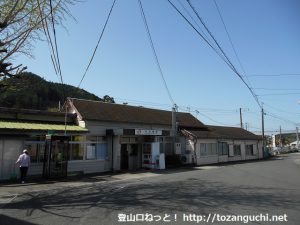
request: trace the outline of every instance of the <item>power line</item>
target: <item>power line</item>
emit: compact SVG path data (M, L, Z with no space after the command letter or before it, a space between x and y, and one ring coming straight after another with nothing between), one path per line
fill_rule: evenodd
M59 57L57 41L55 25L54 20L53 11L52 0L50 0L50 10L52 26L54 39L54 43L56 56L56 62L57 68L56 68L58 73L60 77L61 82L63 91L63 96L64 100L66 98L66 94L64 85L63 78L62 74L60 61ZM54 61L54 59L51 60Z
M251 86L252 86L250 80L249 80L243 65L241 62L241 61L237 53L236 49L234 45L231 37L228 30L224 20L220 9L218 5L216 0L214 0L214 3L215 5L221 20L225 30L230 43L236 57L239 64L241 68L244 73L244 75Z
M61 66L59 57L57 41L56 32L55 26L53 13L52 0L50 0L50 8L51 18L53 33L54 38L55 54L56 52L57 66L58 66L57 69L60 76L61 82L63 85L63 79L61 70Z
M229 67L242 81L246 86L259 106L260 108L262 107L259 101L257 96L251 88L240 74L233 65L226 55L224 55L225 53L223 55L214 48L207 40L195 27L180 11L170 0L168 0L169 3L181 16L194 30L212 49L216 52L219 56ZM219 48L220 50L220 51L224 52L220 47ZM197 14L199 13L195 12L197 16ZM188 0L186 1L190 2ZM202 19L199 20L202 21ZM209 33L211 33L210 30ZM199 14L198 16L200 17ZM205 24L204 26L206 27ZM219 45L218 43L218 47ZM225 56L225 60L224 58Z
M290 112L277 108L272 106L268 104L264 104L267 106L273 109L284 113L293 114L299 114L300 112Z
M193 111L185 109L181 107L177 107L183 111L189 112L193 112L199 114L213 122L220 125L226 126L230 126L232 125L225 124L214 119L213 119L205 114L200 112L197 110Z
M247 76L252 77L279 77L294 76L300 76L300 74L252 74Z
M266 112L266 115L270 116L279 120L292 124L296 126L300 126L298 125L300 124L293 121L286 119L272 113L268 112Z
M191 14L180 0L177 0L177 1L181 6L184 10L189 16L197 26L202 33L208 41L209 38L203 31L199 24L198 23Z
M37 3L38 3L38 7L41 19L41 22L44 33L46 37L47 43L50 51L50 55L51 59L54 69L56 75L57 75L59 79L60 77L58 73L58 69L57 60L55 54L54 45L53 47L52 39L50 34L46 17L43 16L42 9L40 4L40 0L38 0Z
M294 88L296 89L292 88L266 88L258 87L256 88L251 88L253 89L260 90L275 91L300 91L300 89Z
M194 30L206 43L210 46L213 50L224 62L230 66L229 64L224 57L224 55L222 55L208 39L206 35L201 33L183 14L170 0L168 0L169 4L179 13L182 17ZM197 26L199 26L198 23Z
M192 9L196 16L199 20L205 29L213 40L215 44L216 44L218 48L226 59L227 61L231 66L231 67L235 69L235 68L224 51L223 50L220 45L217 41L213 34L211 32L208 28L203 20L200 16L196 9L195 8L191 3L190 0L186 0L188 3L191 9Z
M141 0L138 0L141 12L141 13L143 20L145 28L147 32L148 37L153 53L155 60L161 76L164 86L167 92L169 98L173 105L175 105L175 103L170 92L165 79L161 66L159 62L158 58L154 45L149 28L147 21L142 4Z
M91 57L88 64L82 77L80 83L79 81L78 88L79 88L88 71L89 68L93 60L97 50L100 42L101 40L107 25L113 9L115 4L116 0L114 0L113 4L112 5L108 15L105 23L103 28L101 32L97 43L95 47Z
M273 96L288 95L300 95L299 91L298 93L279 93L265 94L260 94L256 96Z
M243 78L242 76L235 67L232 63L215 38L204 22L195 8L191 3L190 0L186 0L202 24L214 41L215 43L218 47L226 59L227 60L227 64L236 74L239 77L249 90L260 107L260 108L262 107L260 104L257 96L249 85Z

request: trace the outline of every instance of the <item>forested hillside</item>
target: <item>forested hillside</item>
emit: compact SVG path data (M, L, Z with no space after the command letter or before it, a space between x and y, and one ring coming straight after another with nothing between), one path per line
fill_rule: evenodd
M114 99L106 95L103 99L82 89L69 85L57 83L49 82L35 74L26 72L17 77L7 78L0 81L0 107L8 107L21 108L51 110L55 110L55 108L58 108L59 101L63 104L65 97L69 97L85 99L101 101L112 102L114 103Z

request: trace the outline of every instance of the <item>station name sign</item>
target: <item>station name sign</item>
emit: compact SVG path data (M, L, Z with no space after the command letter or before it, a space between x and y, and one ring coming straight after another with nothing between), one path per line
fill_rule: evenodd
M162 130L154 130L150 129L152 130L139 129L135 129L135 135L162 135Z

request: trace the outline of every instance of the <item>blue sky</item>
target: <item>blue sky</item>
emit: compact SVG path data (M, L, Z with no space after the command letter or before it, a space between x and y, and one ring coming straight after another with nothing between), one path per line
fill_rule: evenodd
M300 101L300 89L299 85L300 71L300 0L216 0L246 75L245 79L264 105L266 111L265 124L267 134L276 133L281 125L283 131L292 131L300 121L300 105L296 102ZM259 133L261 128L260 108L249 91L240 79L179 15L166 0L142 0L148 24L162 70L171 94L180 111L189 111L205 124L239 126L239 108L243 109L243 119L249 130ZM117 103L127 102L131 104L154 108L171 109L172 105L164 86L153 56L137 0L117 0L107 27L93 62L81 86L82 88L99 96L108 95L114 97ZM85 0L69 8L76 20L69 18L64 23L66 29L57 26L57 39L64 83L77 86L79 83L93 51L113 1L109 0ZM191 0L197 11L240 73L244 73L235 55L213 0ZM36 42L33 52L35 59L19 56L16 61L28 66L28 70L41 76L50 81L59 82L59 79L55 73L50 58L50 52L46 42ZM180 1L197 21L185 0L171 0L186 15ZM200 111L197 115L194 110Z

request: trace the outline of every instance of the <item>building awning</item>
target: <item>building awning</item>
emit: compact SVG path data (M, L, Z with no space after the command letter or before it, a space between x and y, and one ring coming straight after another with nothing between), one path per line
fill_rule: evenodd
M3 130L14 130L33 131L49 131L64 132L65 130L68 132L80 132L84 133L88 132L88 130L79 126L75 125L67 125L61 124L41 123L26 122L4 121L0 121L0 129Z

